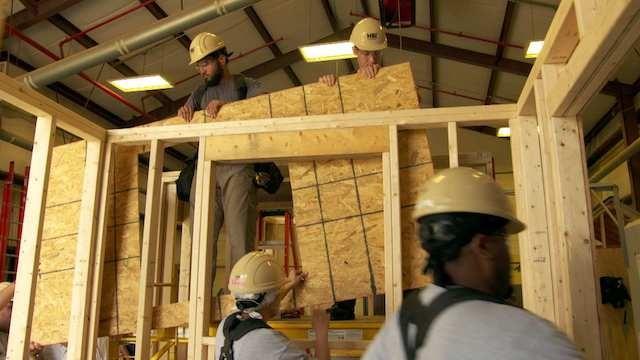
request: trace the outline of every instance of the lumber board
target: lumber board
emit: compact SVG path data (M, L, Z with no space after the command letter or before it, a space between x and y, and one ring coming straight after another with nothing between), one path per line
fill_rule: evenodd
M261 161L280 159L293 159L297 157L321 158L345 156L345 154L374 154L386 150L388 146L388 137L386 133L386 127L379 126L375 127L367 127L340 129L295 131L287 132L213 136L207 138L206 160L219 161L233 160L238 161L243 159Z

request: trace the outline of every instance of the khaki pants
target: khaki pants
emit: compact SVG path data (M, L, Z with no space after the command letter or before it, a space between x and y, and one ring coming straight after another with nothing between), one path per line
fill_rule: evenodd
M230 268L246 253L254 250L257 213L256 208L256 188L252 182L254 175L252 169L246 168L228 177L222 184L216 181L216 204L214 213L213 234L214 248L213 271L213 279L215 279L217 243L223 223L225 230L225 237L229 245L230 253L228 260ZM192 228L193 229L197 169L192 182L190 197L190 205Z

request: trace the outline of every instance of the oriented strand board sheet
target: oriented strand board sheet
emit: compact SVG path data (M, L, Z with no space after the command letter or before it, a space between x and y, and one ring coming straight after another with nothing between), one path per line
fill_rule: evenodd
M384 247L382 165L380 156L365 158L290 162L289 168L293 197L297 245L302 268L310 273L304 288L297 292L295 298L298 305L304 306L330 304L336 301L384 292ZM343 113L418 108L417 95L409 64L384 67L374 79L364 79L356 75L341 77L337 86L331 87L317 83L226 105L214 121L221 121ZM403 285L410 288L424 286L428 281L422 274L426 255L416 240L415 229L410 216L420 186L434 172L425 131L404 131L399 134L399 160L400 164L403 248ZM242 139L243 143L250 143L252 139ZM262 146L264 141L255 141Z
M32 339L44 345L67 341L75 253L77 241L86 241L77 238L86 151L86 142L80 141L55 147L52 154L52 161L45 213L36 296L35 300ZM115 154L113 175L111 183L111 195L107 204L108 214L108 225L101 314L101 335L125 334L134 331L137 307L140 260L140 227L138 209L138 147L117 147Z

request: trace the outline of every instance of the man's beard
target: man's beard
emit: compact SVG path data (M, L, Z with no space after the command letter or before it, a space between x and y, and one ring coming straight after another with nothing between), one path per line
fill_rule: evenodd
M210 77L205 80L206 86L209 87L213 87L217 86L220 82L222 78L223 74L222 68L218 65L217 68L214 74Z

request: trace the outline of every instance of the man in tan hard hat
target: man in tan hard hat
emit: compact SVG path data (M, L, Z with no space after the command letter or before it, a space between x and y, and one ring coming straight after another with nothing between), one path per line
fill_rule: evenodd
M189 49L190 57L189 65L194 65L204 81L190 96L183 107L179 110L178 115L190 122L195 111L204 109L209 116L215 117L223 105L227 103L253 97L262 93L262 86L258 81L241 75L232 75L227 66L230 55L222 38L214 34L203 32L194 37ZM231 257L229 261L232 266L242 256L253 249L257 214L256 207L256 188L253 182L256 175L252 164L218 164L216 168L217 204L214 217L213 238L215 242L224 222L225 234L230 243ZM188 197L192 215L194 214L195 200L195 158L192 158L178 180L178 189L181 199ZM187 191L179 191L186 187Z
M303 282L307 274L297 272L290 274L289 279L284 278L281 266L275 261L274 257L262 251L254 251L243 256L234 266L231 272L229 282L229 289L234 297L237 311L227 317L219 324L216 335L215 359L239 360L268 359L307 359L308 355L301 349L292 344L283 334L271 328L266 322L278 315L280 302L289 291Z
M358 22L354 27L349 40L353 43L353 50L358 66L357 73L368 79L374 78L381 66L381 51L387 47L387 39L383 29L378 20L371 18L365 18ZM333 73L319 77L318 81L327 85L332 86L336 84L337 78Z
M569 340L550 323L525 310L504 303L510 292L510 262L506 236L523 231L526 226L516 218L502 189L488 176L472 169L460 167L441 171L428 180L414 209L414 217L418 223L420 244L430 255L425 269L433 278L433 284L405 299L393 320L385 324L365 354L364 359L506 359L581 359L582 355Z

